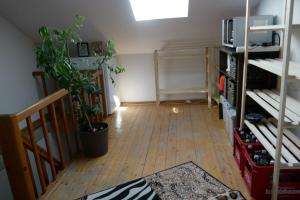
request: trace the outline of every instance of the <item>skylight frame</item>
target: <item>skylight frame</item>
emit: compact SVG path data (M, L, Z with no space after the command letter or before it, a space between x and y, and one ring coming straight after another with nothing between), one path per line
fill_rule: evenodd
M154 20L163 19L180 18L184 18L188 17L189 11L189 0L129 0L134 16L136 21L143 21Z

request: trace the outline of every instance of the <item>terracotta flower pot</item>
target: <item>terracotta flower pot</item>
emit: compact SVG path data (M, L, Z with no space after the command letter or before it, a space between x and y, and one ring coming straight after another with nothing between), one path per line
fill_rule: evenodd
M108 150L108 124L102 122L100 123L94 123L93 125L98 131L94 133L93 133L89 131L85 131L88 129L84 128L80 130L80 136L81 142L85 156L90 157L97 157L102 156L106 154Z

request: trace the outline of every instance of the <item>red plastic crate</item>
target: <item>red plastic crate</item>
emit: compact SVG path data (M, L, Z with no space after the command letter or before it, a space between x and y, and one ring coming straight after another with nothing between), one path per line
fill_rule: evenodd
M239 132L238 128L234 128L234 140L233 151L233 155L237 164L239 167L242 173L242 177L243 175L243 166L245 165L242 165L244 159L243 147L245 146L252 145L256 146L257 145L262 145L259 143L245 143L240 137L238 133Z
M273 171L273 166L260 166L256 165L246 147L246 146L243 147L244 159L242 164L243 166L243 176L251 196L256 200L271 200L272 181ZM278 200L300 200L300 170L281 170L280 175L279 193ZM265 148L262 146L253 146L253 149L257 150Z

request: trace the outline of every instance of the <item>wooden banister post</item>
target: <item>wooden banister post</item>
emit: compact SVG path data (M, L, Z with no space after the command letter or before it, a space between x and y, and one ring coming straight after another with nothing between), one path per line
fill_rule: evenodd
M103 69L102 71L101 69L101 73L99 77L100 81L100 87L103 92L101 95L102 105L103 106L104 118L106 118L108 116L107 109L105 89L104 76L103 72L104 73Z
M0 116L0 143L3 154L3 157L6 169L10 184L14 197L14 199L19 200L23 200L24 199L28 200L32 200L36 199L35 192L32 179L31 178L29 163L27 162L20 130L18 126L18 122L15 116L10 116L4 115L6 116Z

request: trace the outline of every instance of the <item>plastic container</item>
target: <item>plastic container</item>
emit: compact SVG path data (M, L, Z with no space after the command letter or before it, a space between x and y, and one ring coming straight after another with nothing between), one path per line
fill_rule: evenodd
M259 143L247 143L242 140L239 135L239 131L238 128L234 128L234 138L233 155L235 160L241 171L243 177L244 158L245 159L243 151L243 147L247 147L248 145L257 146L261 146L261 144Z
M236 106L236 91L237 87L236 83L232 82L234 81L228 80L227 85L227 97L228 101L232 104L230 105Z
M271 198L272 183L273 169L273 165L265 166L258 166L252 159L251 153L248 150L246 146L243 146L243 157L246 158L242 161L243 169L244 179L251 196L256 200L270 200ZM300 170L294 170L281 170L280 177L279 191L278 198L280 200L300 200ZM260 145L261 146L253 146L254 150L264 149L264 147Z
M236 123L236 109L226 100L224 96L221 95L220 99L221 99L223 113L223 117L225 128L227 132L229 135L230 140L233 145L234 136L233 131L233 130Z

